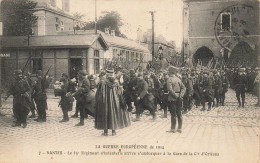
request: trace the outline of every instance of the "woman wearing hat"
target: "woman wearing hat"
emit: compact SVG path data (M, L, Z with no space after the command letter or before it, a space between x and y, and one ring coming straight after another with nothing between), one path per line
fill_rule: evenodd
M126 109L126 105L124 99L121 87L119 85L118 81L115 79L113 70L107 70L106 73L106 78L105 80L101 80L97 87L97 90L95 100L95 106L96 110L95 119L95 128L97 129L104 130L103 136L108 136L108 129L112 129L112 136L116 135L116 130L119 129L126 127L130 125L130 118Z

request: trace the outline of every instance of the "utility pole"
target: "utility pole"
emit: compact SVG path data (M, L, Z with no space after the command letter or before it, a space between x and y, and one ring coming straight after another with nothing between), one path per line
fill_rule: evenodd
M97 2L96 1L98 0L95 0L95 34L97 34Z
M154 60L154 14L155 12L154 11L150 11L152 18L152 60Z

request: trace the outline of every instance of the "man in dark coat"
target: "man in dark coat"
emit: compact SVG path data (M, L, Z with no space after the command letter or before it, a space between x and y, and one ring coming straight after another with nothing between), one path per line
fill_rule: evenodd
M130 70L130 78L127 86L123 86L126 87L124 95L126 100L126 103L128 107L128 111L131 112L133 108L132 106L132 102L135 102L136 101L136 97L137 81L137 77L135 73L135 70L131 69Z
M238 101L239 106L237 107L241 107L241 100L242 98L242 107L244 107L245 99L245 93L247 84L247 80L245 72L245 69L243 68L241 68L237 71L239 72L235 74L233 80L233 85L234 83L236 93L236 97ZM240 98L241 95L241 99Z
M35 84L33 86L33 96L32 94L34 101L35 101L38 112L38 118L34 120L38 122L46 122L46 111L48 107L47 106L47 99L46 90L49 86L49 82L46 78L45 76L44 78L41 70L38 70L36 73L37 80Z
M69 87L68 75L64 73L63 73L61 78L60 81L61 83L62 81L61 90L62 88L61 100L59 104L59 105L62 109L63 115L63 119L59 122L65 122L69 121L68 112L72 110L73 102L74 100L71 94L73 92L70 92Z
M36 117L35 113L36 107L34 103L34 99L32 97L32 92L33 88L32 87L33 83L31 78L31 74L29 72L25 72L27 73L24 73L24 78L28 83L30 87L29 95L31 99L30 102L31 100L30 105L30 110L32 114L30 114L32 115L28 117L30 118L34 118Z
M79 70L78 77L79 81L78 82L78 87L76 91L73 95L77 101L76 103L76 107L80 112L80 122L75 126L83 126L84 124L84 120L86 112L86 107L85 109L86 101L86 97L88 93L90 90L90 83L87 77L87 73L88 74L86 70L81 70L80 72Z
M4 102L10 95L13 95L13 110L15 115L17 119L16 123L13 125L12 126L14 127L24 125L21 127L26 128L27 124L26 120L29 112L31 99L29 95L30 88L28 82L23 78L22 71L20 70L16 70L15 73L15 78L14 83L12 83L9 89L7 94L4 98Z
M185 87L186 87L186 91L183 97L183 106L184 110L183 114L187 113L190 109L191 111L192 103L193 88L193 84L191 79L187 77L189 76L188 75L187 73L183 73L182 76L182 81Z
M162 84L163 86L161 90L162 94L162 100L161 109L163 109L164 113L162 117L163 118L167 118L168 102L168 98L169 92L167 88L167 81L169 77L170 76L166 73L164 73L163 81Z
M215 105L215 101L213 101L213 105L215 106L218 107L220 102L220 94L222 90L222 82L221 77L218 71L214 71L213 80L214 78L213 85L214 93L214 97L216 100L216 105Z
M206 104L207 101L208 103L208 111L212 110L211 109L214 97L214 89L212 87L213 80L212 79L209 75L210 75L210 72L206 70L203 73L202 82L200 84L201 101L203 108L200 110L202 111L206 110L205 104Z
M136 111L136 121L139 121L140 119L140 114L142 114L146 109L149 110L153 117L153 121L154 120L156 119L156 115L155 113L156 107L154 101L154 97L152 93L148 93L148 85L146 81L143 78L142 74L139 74L138 80L137 83L137 89L136 96L137 94Z
M222 71L221 74L222 88L221 92L220 93L220 102L223 107L225 103L225 95L228 90L229 86L229 81L227 75L225 71Z
M116 135L116 130L119 129L129 126L130 126L130 118L128 113L126 109L126 105L123 94L123 91L118 82L114 76L114 71L112 70L107 70L106 77L106 79L102 79L98 84L97 89L95 100L95 106L96 110L95 119L95 128L98 129L104 130L103 136L108 136L108 129L112 129L112 136Z
M182 103L183 97L186 91L186 89L184 85L180 79L176 76L177 74L178 69L176 67L172 66L168 68L169 73L169 77L167 81L167 88L169 92L168 99L168 108L171 114L171 130L167 132L170 132L175 133L176 131L176 116L178 119L178 128L177 132L182 132Z

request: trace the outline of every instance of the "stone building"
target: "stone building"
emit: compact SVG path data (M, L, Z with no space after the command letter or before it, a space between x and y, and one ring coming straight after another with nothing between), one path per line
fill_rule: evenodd
M205 66L212 57L234 66L254 66L259 65L257 61L259 54L259 30L260 32L259 23L259 0L183 0L184 4L183 13L183 43L184 57L187 62L192 62L196 64L200 59Z

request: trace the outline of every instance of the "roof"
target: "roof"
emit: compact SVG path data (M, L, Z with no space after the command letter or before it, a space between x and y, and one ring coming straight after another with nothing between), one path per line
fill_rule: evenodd
M103 37L107 43L109 45L107 46L122 48L126 49L133 50L146 53L150 53L149 49L146 47L136 42L135 41L120 37L116 36L112 36L101 31L97 31L97 33L100 33ZM80 30L76 31L77 35L86 34L91 34L95 33L95 30L88 30L82 31L84 30ZM59 33L60 35L65 34L63 33ZM67 32L66 34L71 34Z
M28 37L26 36L20 36L4 37L0 37L0 47L3 48L26 48L31 47L31 48L35 47L48 48L53 47L58 48L62 48L67 47L65 48L76 47L89 47L97 40L99 41L104 49L108 49L108 46L101 34L89 34L87 35L61 35L41 36L33 36L29 37L29 46L28 43Z
M104 38L108 44L108 45L114 47L112 46L128 49L130 49L143 52L147 53L151 53L150 52L147 47L145 47L138 43L134 41L120 37L116 36L112 36L104 33L101 33Z

